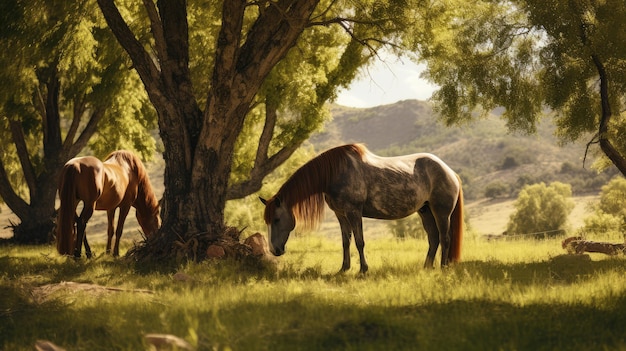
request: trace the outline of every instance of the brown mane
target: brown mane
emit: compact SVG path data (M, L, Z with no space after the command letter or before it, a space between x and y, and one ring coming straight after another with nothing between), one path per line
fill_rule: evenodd
M137 197L132 205L137 209L138 214L144 217L154 216L159 209L159 204L150 181L146 170L142 162L136 155L129 151L125 150L119 150L113 152L106 157L105 161L113 158L117 160L119 164L125 163L129 165L130 169L135 175L137 177L138 187Z
M281 203L290 208L298 226L304 229L312 229L323 219L324 209L324 193L335 176L343 172L350 164L354 158L362 158L367 151L363 144L350 144L337 147L326 151L308 162L296 171L283 185L276 194L268 201L264 216L266 223L271 223L277 205L275 200L279 199Z

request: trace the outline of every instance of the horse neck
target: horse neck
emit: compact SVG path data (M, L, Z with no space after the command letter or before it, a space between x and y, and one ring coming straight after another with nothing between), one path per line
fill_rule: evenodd
M149 181L146 177L140 177L139 180L137 197L135 201L134 206L140 214L141 216L146 217L153 215L155 215L158 210L158 201L155 194Z
M360 156L361 152L358 146L349 145L337 148L325 152L308 162L294 173L280 189L277 196L286 203L301 226L311 229L315 227L323 218L324 208L324 194L335 181L338 175L344 173L349 166L353 161L351 157Z

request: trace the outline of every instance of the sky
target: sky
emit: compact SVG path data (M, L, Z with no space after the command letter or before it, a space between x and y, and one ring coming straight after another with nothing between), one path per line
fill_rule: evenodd
M377 59L373 65L362 70L350 87L340 92L335 103L345 106L362 108L390 104L403 100L411 99L428 100L437 87L420 77L421 72L426 68L423 64L418 65L406 58L400 59L393 57L384 57L381 59Z

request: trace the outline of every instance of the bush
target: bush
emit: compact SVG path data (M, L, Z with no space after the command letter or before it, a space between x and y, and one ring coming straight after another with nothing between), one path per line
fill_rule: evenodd
M403 239L406 238L427 238L427 234L423 227L421 219L417 213L402 219L390 221L387 222L387 226L395 238Z
M486 186L485 191L485 197L492 199L498 198L499 197L508 195L508 188L506 184L501 181L497 181L491 183Z
M507 228L508 235L523 234L531 234L537 237L553 236L560 233L564 228L566 224L568 215L574 207L574 203L571 199L571 185L553 181L548 187L545 183L534 184L524 187L521 191L515 203L515 212L511 215Z
M600 195L600 201L595 207L594 213L584 220L585 225L582 229L582 232L596 236L622 232L626 225L626 180L622 177L615 177L607 184L603 186Z

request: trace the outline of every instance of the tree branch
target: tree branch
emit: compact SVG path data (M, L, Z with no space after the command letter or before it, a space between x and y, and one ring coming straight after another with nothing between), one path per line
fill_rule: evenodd
M153 87L160 84L160 71L150 55L136 38L121 15L113 0L97 0L99 6L109 27L122 46L127 52L131 58L139 75L144 83L148 87Z
M15 120L10 120L10 127L13 141L16 147L17 153L29 191L31 198L37 196L37 188L35 171L30 160L24 136L22 127L20 122Z
M27 218L29 205L19 196L17 194L13 188L9 180L2 158L0 156L0 195L4 201L13 212L20 218Z
M97 130L97 125L104 115L106 110L106 108L99 107L101 108L97 108L92 112L87 124L75 142L71 143L69 147L65 148L67 154L67 158L72 158L76 156L87 144L89 140Z

